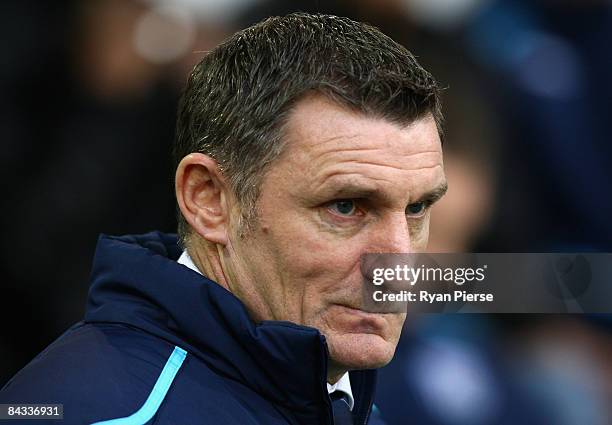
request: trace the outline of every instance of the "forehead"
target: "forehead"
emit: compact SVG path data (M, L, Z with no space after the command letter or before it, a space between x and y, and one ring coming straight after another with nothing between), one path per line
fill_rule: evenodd
M407 155L425 150L435 149L441 154L441 145L435 122L431 114L406 126L400 125L378 117L371 117L338 104L321 95L310 95L298 102L292 110L285 126L285 138L294 150L312 151L322 149L345 148L357 148L365 146L376 147L383 149L399 149Z
M375 190L392 190L397 186L414 191L422 186L425 191L444 182L441 143L433 116L428 115L407 126L402 126L377 117L369 117L341 106L321 96L311 96L300 101L293 109L287 121L284 133L286 146L277 164L278 168L288 170L292 176L299 175L315 188L327 185L350 183L370 186Z

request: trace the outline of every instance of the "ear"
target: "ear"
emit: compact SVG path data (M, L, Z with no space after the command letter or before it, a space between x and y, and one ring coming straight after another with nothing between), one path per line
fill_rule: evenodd
M229 201L229 189L224 180L217 163L212 157L199 153L191 153L183 158L177 168L175 178L175 191L178 204L183 216L195 232L210 242L226 245L228 241L228 227L230 210Z

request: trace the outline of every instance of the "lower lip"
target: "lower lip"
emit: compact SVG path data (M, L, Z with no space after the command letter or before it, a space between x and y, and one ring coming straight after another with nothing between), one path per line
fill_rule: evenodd
M382 334L386 322L380 314L369 313L362 310L349 307L342 305L333 305L338 309L340 309L340 313L342 316L347 315L350 317L346 320L342 320L341 316L337 320L342 327L347 328L351 332L359 333Z

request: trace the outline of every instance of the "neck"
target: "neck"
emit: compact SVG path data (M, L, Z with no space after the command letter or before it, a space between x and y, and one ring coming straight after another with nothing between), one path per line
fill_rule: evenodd
M340 379L348 370L344 368L339 365L334 361L330 359L328 362L328 369L327 380L330 385L337 383Z
M252 320L256 323L266 320L283 320L274 315L265 299L259 291L252 277L244 272L245 267L234 263L232 259L240 257L231 249L218 244L214 244L204 240L198 240L194 240L186 249L199 271L208 278L214 281L240 299L245 306Z
M194 241L194 243L189 245L187 248L189 255L196 266L201 273L208 278L214 281L232 293L230 282L225 273L222 266L220 248L218 245L212 244L206 241Z
M342 374L331 376L328 373L328 377L327 382L331 385L333 385L337 383L344 374L343 372Z

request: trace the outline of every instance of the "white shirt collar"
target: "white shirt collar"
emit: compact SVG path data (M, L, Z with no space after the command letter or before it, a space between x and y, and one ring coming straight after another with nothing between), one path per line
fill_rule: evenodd
M190 256L187 251L186 249L181 255L177 261L177 262L202 275L202 274L195 264Z
M345 372L345 373L336 383L332 385L328 383L327 384L328 393L330 394L336 391L340 391L345 393L348 399L349 409L352 410L354 405L354 400L352 392L351 384L350 383L349 372Z
M335 391L340 391L346 394L348 401L350 410L352 410L354 406L354 399L350 382L349 374L347 371L336 383L332 385L327 382L327 388L329 395ZM190 256L186 250L185 250L179 258L177 262L202 275L202 274L195 264Z

